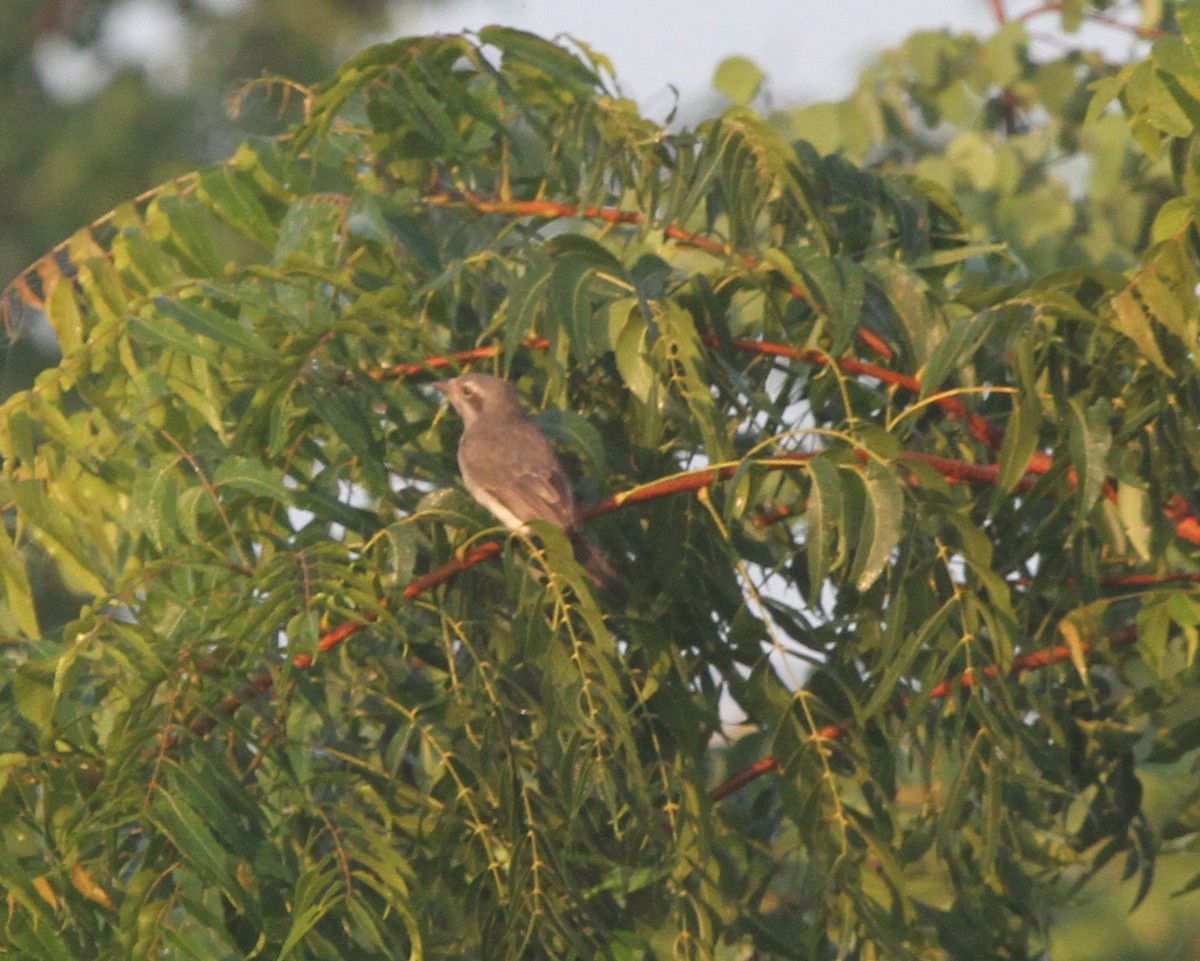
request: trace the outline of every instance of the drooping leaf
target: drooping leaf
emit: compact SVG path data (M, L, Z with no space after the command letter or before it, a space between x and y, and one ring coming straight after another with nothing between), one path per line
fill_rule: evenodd
M1012 395L1012 410L1006 423L1003 442L999 454L999 476L997 482L998 490L1012 491L1025 475L1032 455L1038 446L1043 416L1040 400L1034 391L1020 391Z
M805 548L809 579L809 604L817 604L820 592L836 561L835 546L839 554L843 552L843 503L841 491L841 472L835 464L824 458L818 457L809 462L811 482L806 513L806 533Z
M894 472L875 462L870 462L862 478L865 493L864 510L850 576L858 590L866 591L881 575L900 539L904 514L904 497L903 490Z
M1088 512L1099 496L1106 475L1108 454L1113 441L1108 421L1110 413L1107 403L1098 402L1085 409L1074 398L1070 404L1073 417L1070 436L1070 449L1078 476L1077 480L1082 511Z

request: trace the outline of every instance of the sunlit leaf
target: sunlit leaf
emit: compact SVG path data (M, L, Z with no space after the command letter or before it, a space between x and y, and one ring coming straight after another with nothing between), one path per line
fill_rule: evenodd
M41 635L34 606L32 589L24 559L6 534L0 534L0 583L3 587L2 602L0 606L0 624L6 633L23 633L26 637L33 638Z
M714 87L736 104L747 104L756 96L764 80L764 74L752 61L744 57L727 57L718 64L713 81Z
M1126 290L1114 297L1112 303L1115 314L1115 326L1135 343L1144 356L1167 374L1171 375L1171 370L1157 342L1150 323L1150 319L1137 301L1132 290Z
M1110 411L1106 403L1099 402L1086 409L1073 399L1071 406L1073 418L1071 426L1070 447L1078 475L1078 485L1081 507L1084 512L1088 511L1100 495L1107 468L1107 458L1112 442L1111 430L1109 426Z
M866 591L882 573L900 539L904 514L904 499L903 490L892 470L872 462L868 466L862 479L866 495L864 503L865 511L860 528L850 576L859 591Z

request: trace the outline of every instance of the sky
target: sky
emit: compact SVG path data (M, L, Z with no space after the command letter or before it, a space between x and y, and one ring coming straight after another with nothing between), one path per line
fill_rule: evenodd
M715 68L728 55L747 56L766 73L766 99L760 106L771 109L845 97L852 91L859 69L916 30L948 30L986 36L997 28L988 0L654 0L443 0L427 3L410 0L396 4L390 31L379 40L405 35L457 32L496 23L522 28L550 38L566 34L612 59L621 92L635 99L647 117L661 121L675 107L685 122L694 122L724 106L711 87ZM124 62L143 65L161 89L186 84L180 47L187 42L187 23L168 0L118 0L105 17L103 58L52 35L43 39L37 56L44 81L62 101L84 100ZM1127 55L1128 35L1100 27L1085 28L1077 38L1084 46L1108 46L1115 57ZM249 0L193 0L214 12L230 12ZM1043 5L1035 0L1004 0L1011 17ZM1059 25L1056 14L1033 19L1030 28L1053 32Z
M679 112L688 121L713 114L712 76L722 59L735 54L749 58L766 72L770 109L845 97L852 91L861 68L917 30L947 30L987 36L997 28L989 0L679 0L448 0L428 5L406 5L394 16L394 35L462 31L494 23L523 28L547 37L566 33L612 59L622 93L635 99L647 117L662 119L676 104L672 86L679 91ZM1075 39L1080 45L1107 48L1113 56L1126 56L1131 42L1127 34L1107 27L1085 25ZM1032 19L1029 29L1055 35L1061 24L1056 13ZM1037 0L1005 0L1010 17L1046 5ZM1060 38L1047 41L1057 47Z
M837 0L604 0L446 0L417 9L402 9L394 18L395 33L418 34L476 29L493 22L523 28L551 38L562 33L581 40L613 61L622 92L634 98L649 117L663 117L675 104L672 85L679 91L681 113L699 113L711 94L713 72L721 60L730 55L745 55L765 71L775 107L842 97L850 92L859 69L886 47L894 46L915 29L948 29L986 33L995 28L986 0Z

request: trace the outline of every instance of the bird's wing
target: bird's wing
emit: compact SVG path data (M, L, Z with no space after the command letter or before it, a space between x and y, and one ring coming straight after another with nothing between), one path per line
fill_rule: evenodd
M475 498L510 526L536 519L545 520L564 530L574 530L579 524L578 510L563 468L544 437L531 421L507 425L503 432L506 442L502 445L474 430L465 433L459 452L460 468L465 484Z

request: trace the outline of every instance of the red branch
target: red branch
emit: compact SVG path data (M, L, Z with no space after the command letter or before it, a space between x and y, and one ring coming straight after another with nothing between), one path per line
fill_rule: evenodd
M672 476L612 495L586 510L583 515L588 519L614 512L628 506L678 494L693 492L730 478L745 465L743 461L689 472ZM433 588L452 579L469 568L500 554L500 542L488 542L449 562L413 580L404 590L403 599L408 601ZM994 484L998 477L998 468L991 465L980 465L916 451L901 451L896 458L925 464L952 481L987 484ZM755 466L768 470L789 469L807 464L817 454L807 452L768 456L753 462ZM1016 485L1017 491L1027 490L1037 479L1027 474ZM865 463L869 456L865 452L859 454L859 461Z
M373 370L369 374L375 380L386 380L396 378L405 378L431 372L458 368L475 361L488 359L498 356L502 349L498 344L456 352L449 355L431 357L419 363L404 362ZM549 348L549 342L546 338L532 337L522 341L522 346L535 350L545 350Z
M424 202L434 206L468 206L482 213L495 213L519 217L539 217L551 219L578 218L603 221L612 224L641 225L646 219L641 212L610 207L584 206L542 200L530 201L489 200L466 193L441 190L424 195ZM763 261L735 251L731 246L685 229L675 224L670 224L662 229L665 237L728 260L733 260L754 271L766 270L769 266ZM870 330L860 326L855 333L862 343L881 357L890 360L895 356L890 346ZM811 304L810 294L797 284L789 283L788 290L793 297Z
M482 213L498 213L510 216L560 218L580 217L615 224L641 224L645 219L641 212L609 207L584 206L539 200L533 201L489 200L463 192L433 191L425 196L425 202L435 206L465 205ZM833 358L819 350L745 338L734 338L729 344L740 351L787 358L817 365L833 364L846 373L875 378L881 382L919 395L923 386L918 378L853 358ZM1006 432L978 414L968 411L963 401L957 396L935 395L931 400L953 417L966 423L971 436L996 451L1001 447ZM442 369L497 355L501 347L494 345L429 359L422 364L402 364L382 370L379 376L408 376L433 369ZM666 236L722 257L738 259L747 267L757 270L766 266L762 261L734 252L729 246L669 224L664 231ZM1200 544L1200 526L1186 501L1177 496L1178 505L1173 505L1167 515L1178 519L1176 535L1190 542ZM859 326L858 337L883 358L892 359L893 351L873 333ZM1049 471L1053 462L1048 454L1038 451L1032 454L1024 474L1040 474ZM1114 504L1118 494L1110 482L1105 481L1101 491ZM542 338L530 338L523 343L534 349L545 349L549 342ZM796 285L788 285L792 295L807 302L807 293ZM703 338L710 347L721 347L723 342L713 334ZM1002 2L995 0L993 10L1002 21L1006 13ZM1068 482L1075 483L1074 469L1068 471ZM1028 480L1023 478L1019 485L1027 489Z
M919 394L922 385L917 378L852 358L832 358L817 350L770 342L736 338L730 344L738 350L771 356L780 356L808 363L823 365L832 363L846 373L876 378L883 383ZM960 397L935 395L930 399L954 418L965 422L972 437L994 450L1001 448L1006 432L976 413L969 412ZM1163 512L1170 519L1176 521L1175 532L1179 538L1200 545L1200 522L1188 501L1176 493L1170 498ZM1025 467L1024 476L1015 488L1019 491L1028 490L1032 483L1030 476L1048 472L1054 464L1051 456L1041 451L1034 451ZM954 468L958 479L968 479L961 475L968 470L980 473L978 481L995 484L995 477L987 478L982 474L994 472L998 477L998 466L967 465ZM1118 492L1111 482L1106 480L1101 489L1104 496L1114 504L1118 498ZM943 460L934 456L909 453L910 457L932 461ZM1067 482L1074 484L1078 479L1073 468L1067 471ZM713 336L705 339L712 346L718 346L721 342Z
M1074 652L1070 645L1062 644L1040 649L1016 656L1007 671L1003 671L996 665L988 665L978 670L967 670L936 685L928 695L931 700L943 701L957 691L967 691L979 686L982 680L1004 676L1013 677L1025 671L1040 669L1070 661L1076 652L1085 657L1095 649L1092 645L1082 642ZM774 756L768 756L729 777L709 792L709 799L716 803L764 774L784 772L784 763ZM825 726L812 735L813 742L835 741L844 737L854 728L850 722ZM1129 625L1106 635L1107 646L1112 649L1133 645L1137 638L1136 627ZM899 709L890 704L884 706L884 715L894 715Z
M922 386L916 378L852 358L832 358L821 351L770 342L736 339L730 344L739 350L823 365L833 363L846 373L871 377L918 394ZM588 518L615 511L623 506L700 489L733 476L740 467L732 464L670 477L606 498L585 513ZM471 567L501 553L501 543L491 542L477 546L466 554L412 580L401 595L406 602L450 580ZM999 465L982 465L916 451L902 451L897 459L924 463L950 481L995 484L999 476ZM426 359L421 364L401 363L382 369L376 377L405 377L450 368L499 355L499 344ZM939 397L934 400L950 414L967 422L973 437L998 447L1004 432L978 415L969 412L957 397ZM1169 505L1168 516L1178 517L1177 534L1200 543L1200 526L1185 500L1176 496ZM343 624L321 637L317 650L328 651L373 623L374 616ZM261 673L224 703L222 713L231 715L241 704L271 688ZM1037 474L1048 470L1053 460L1046 454L1036 451L1014 489L1023 492L1033 487ZM762 459L761 465L772 470L802 465L815 456L810 453L782 455ZM293 666L302 670L311 666L314 658L306 653L293 656ZM549 343L544 338L530 338L522 343L532 349L545 349ZM716 337L705 338L712 347L721 344ZM1106 492L1115 497L1115 491L1106 485ZM214 724L205 719L206 731Z
M541 200L530 201L490 200L466 193L442 190L429 192L423 199L432 206L468 206L482 213L556 219L580 217L615 224L643 224L646 218L641 212L610 207L586 206ZM853 358L833 358L819 350L736 337L730 344L738 350L788 358L819 365L834 364L846 373L876 378L882 383L901 388L919 395L922 385L918 378ZM995 450L1000 448L1006 432L979 415L968 411L962 400L954 396L937 395L932 400L950 415L966 423L971 436ZM734 251L730 246L672 224L664 228L664 236L720 257L737 260L752 270L762 270L768 267L763 261ZM398 365L387 370L398 376L406 376L434 368L439 369L496 355L500 348L496 345L457 353L448 358L433 358L420 365ZM895 352L872 332L860 326L856 329L859 339L884 359L892 359ZM1193 543L1200 543L1200 524L1192 516L1177 523L1176 534ZM1032 455L1024 473L1038 474L1047 472L1053 464L1050 456L1040 451ZM1002 0L992 0L994 13L1001 23L1007 17ZM795 284L789 284L789 292L798 299L810 302L807 292ZM1115 502L1117 495L1115 488L1106 480L1102 491L1109 500ZM713 334L703 338L709 346L720 347L722 342ZM1050 5L1023 15L1022 19L1061 5ZM547 342L534 338L525 343L540 348ZM1069 472L1068 480L1074 481L1073 472Z
M584 512L588 518L610 513L627 506L681 493L696 491L733 476L739 468L739 464L727 464L709 469L694 471L666 478L607 498ZM497 556L503 548L500 541L491 541L476 546L461 556L413 579L404 589L401 597L407 602L451 580L471 567ZM243 704L272 688L270 673L263 671L222 703L220 714L228 717ZM372 613L359 620L345 622L321 636L316 647L320 653L330 650L371 625L378 617ZM925 462L938 461L934 469L959 470L966 479L975 479L978 469L973 465L911 452L913 459ZM760 462L765 469L785 469L806 464L815 454L797 453L766 458ZM216 725L215 715L198 720L192 727L193 733L205 734ZM298 669L309 669L315 658L307 652L292 656L292 666ZM386 599L380 601L382 608L387 606Z
M467 205L480 212L512 216L558 218L580 217L615 224L643 224L642 213L610 207L583 206L545 201L492 201L462 193L439 191L426 195L425 202L434 206ZM816 349L735 337L728 344L739 351L786 358L821 366L833 365L849 375L872 377L880 382L919 395L923 385L918 378L851 357L836 358ZM734 475L740 465L727 465L675 476L609 497L586 512L589 518L632 504L699 489ZM501 346L491 345L428 358L420 363L398 363L370 373L376 379L403 378L453 368L499 355ZM500 542L490 542L478 546L450 562L412 580L401 597L407 602L501 552ZM898 457L928 465L950 481L995 484L999 476L999 465L981 465L915 451L903 451ZM995 451L1004 440L1004 430L967 409L961 398L936 394L930 400L954 418L964 422L973 437ZM754 271L767 268L764 262L736 252L729 246L671 224L664 228L664 236L724 258L735 259ZM1177 535L1200 544L1200 525L1187 502L1177 495L1168 506L1167 515L1177 520ZM229 715L248 699L259 696L271 687L270 675L264 671L223 703L222 714ZM318 651L328 651L370 625L375 615L341 625L319 638ZM1026 492L1053 464L1049 455L1035 451L1014 489ZM813 454L792 454L764 459L761 464L771 470L804 464ZM893 351L873 333L859 327L858 338L883 358L892 359ZM543 350L550 346L546 338L532 337L521 342L530 349ZM292 666L304 670L314 663L311 654L296 654ZM792 283L788 288L793 296L808 302L807 292ZM720 348L725 343L713 334L703 338L707 346ZM210 730L215 721L205 719L193 726ZM1116 499L1116 491L1106 481L1104 491L1110 499ZM831 738L837 736L835 726L817 733ZM1004 7L996 0L993 8L1002 16ZM769 770L774 762L763 762Z
M416 578L406 586L402 596L405 601L411 601L421 594L452 579L469 568L500 554L502 547L501 542L493 541L478 545L462 556Z
M1115 17L1093 10L1081 10L1084 19L1133 34L1142 40L1155 40L1171 35L1167 30L1154 27L1145 27L1123 21ZM1020 14L1017 19L1023 23L1040 16L1048 13L1062 13L1067 5L1061 2L1049 2ZM992 0L994 9L999 0Z

